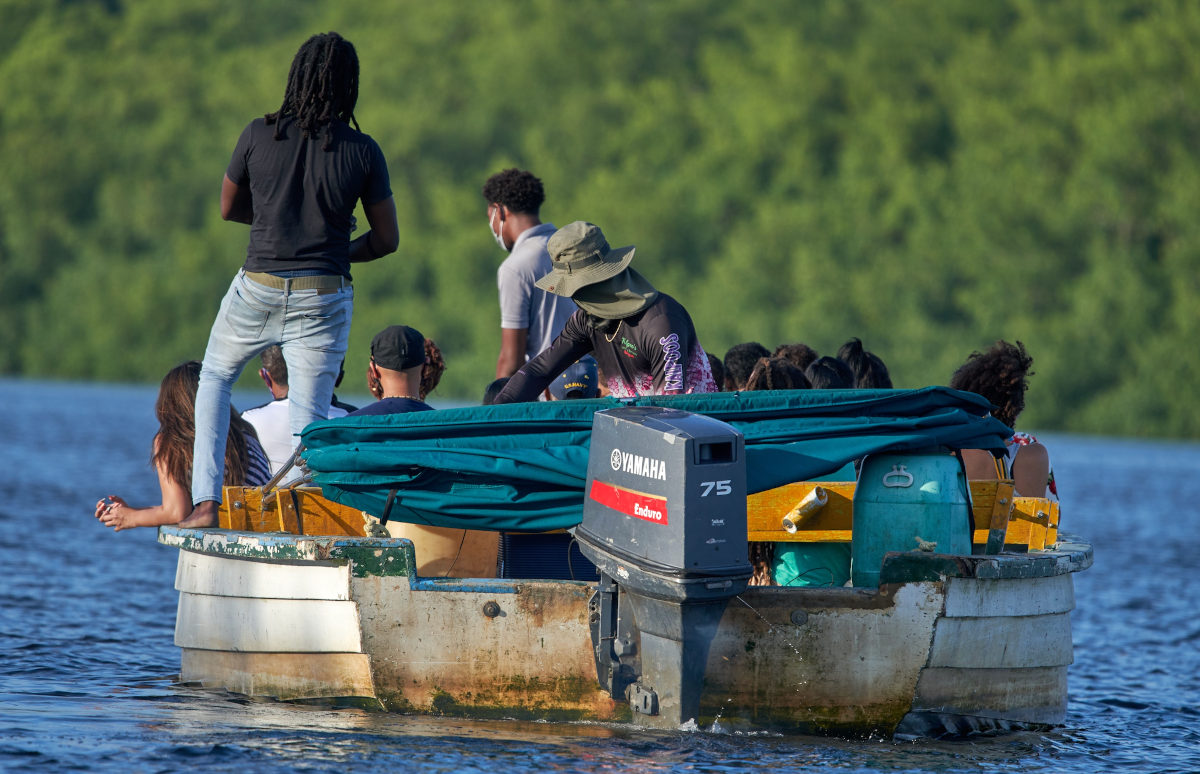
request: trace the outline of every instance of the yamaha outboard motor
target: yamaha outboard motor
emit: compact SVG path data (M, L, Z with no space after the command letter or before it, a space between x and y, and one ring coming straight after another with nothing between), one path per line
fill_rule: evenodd
M744 590L753 571L748 560L744 439L732 426L708 417L662 407L626 407L597 412L593 424L583 519L574 532L582 551L601 571L600 583L589 610L599 683L613 696L628 698L638 721L646 725L672 728L697 717L709 649L728 600Z

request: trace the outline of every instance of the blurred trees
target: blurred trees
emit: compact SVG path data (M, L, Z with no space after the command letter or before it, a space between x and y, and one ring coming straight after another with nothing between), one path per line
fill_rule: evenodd
M614 244L637 244L639 270L690 308L704 346L719 355L739 341L806 341L826 354L853 335L886 360L899 386L943 383L968 353L1001 338L1023 340L1037 361L1023 426L1095 432L1200 437L1193 385L1200 376L1200 229L1194 215L1200 202L1200 5L1183 0L864 2L763 3L527 0L502 4L169 0L0 1L0 307L0 373L153 381L179 360L201 356L218 302L245 253L246 227L219 221L216 193L235 140L248 120L278 107L291 57L308 34L337 28L357 46L363 70L358 120L388 156L403 234L399 254L356 268L356 312L346 379L359 384L371 334L390 322L412 323L439 342L450 366L438 392L475 401L491 377L499 339L494 274L502 256L489 237L479 187L490 173L515 164L542 176L549 196L542 217L561 225L580 218L599 223Z

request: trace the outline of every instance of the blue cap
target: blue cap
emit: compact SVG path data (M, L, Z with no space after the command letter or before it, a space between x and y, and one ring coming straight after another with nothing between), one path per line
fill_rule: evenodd
M597 365L594 359L590 357L584 357L572 365L552 382L548 389L553 400L560 400L586 398L595 398L599 396L598 375Z

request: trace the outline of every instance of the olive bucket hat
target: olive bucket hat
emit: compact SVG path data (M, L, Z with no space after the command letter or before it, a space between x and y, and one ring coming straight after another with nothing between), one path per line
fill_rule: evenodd
M534 283L537 287L560 296L571 297L581 288L607 280L619 274L628 267L634 256L635 248L631 246L611 249L599 226L583 221L575 221L556 231L548 240L547 249L552 260L552 271Z

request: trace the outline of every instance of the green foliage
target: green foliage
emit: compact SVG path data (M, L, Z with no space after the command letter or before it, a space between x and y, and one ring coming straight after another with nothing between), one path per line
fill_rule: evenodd
M967 354L1000 338L1024 340L1037 365L1023 426L1095 432L1200 437L1200 415L1190 387L1200 375L1199 147L1200 4L1127 0L761 3L527 0L502 4L193 0L30 3L0 0L0 158L0 373L153 381L179 360L201 356L216 308L245 251L246 227L222 222L216 209L220 179L238 134L248 120L278 107L291 57L305 36L335 28L356 43L363 69L358 119L388 155L402 232L398 254L355 268L356 310L344 390L359 393L369 337L387 323L410 322L438 341L450 366L438 394L476 400L492 376L499 339L494 273L502 256L487 235L480 185L489 174L511 164L530 168L546 182L545 220L599 222L614 244L637 244L639 270L690 308L704 346L718 355L740 341L808 342L824 354L854 335L887 361L899 385L943 383Z

